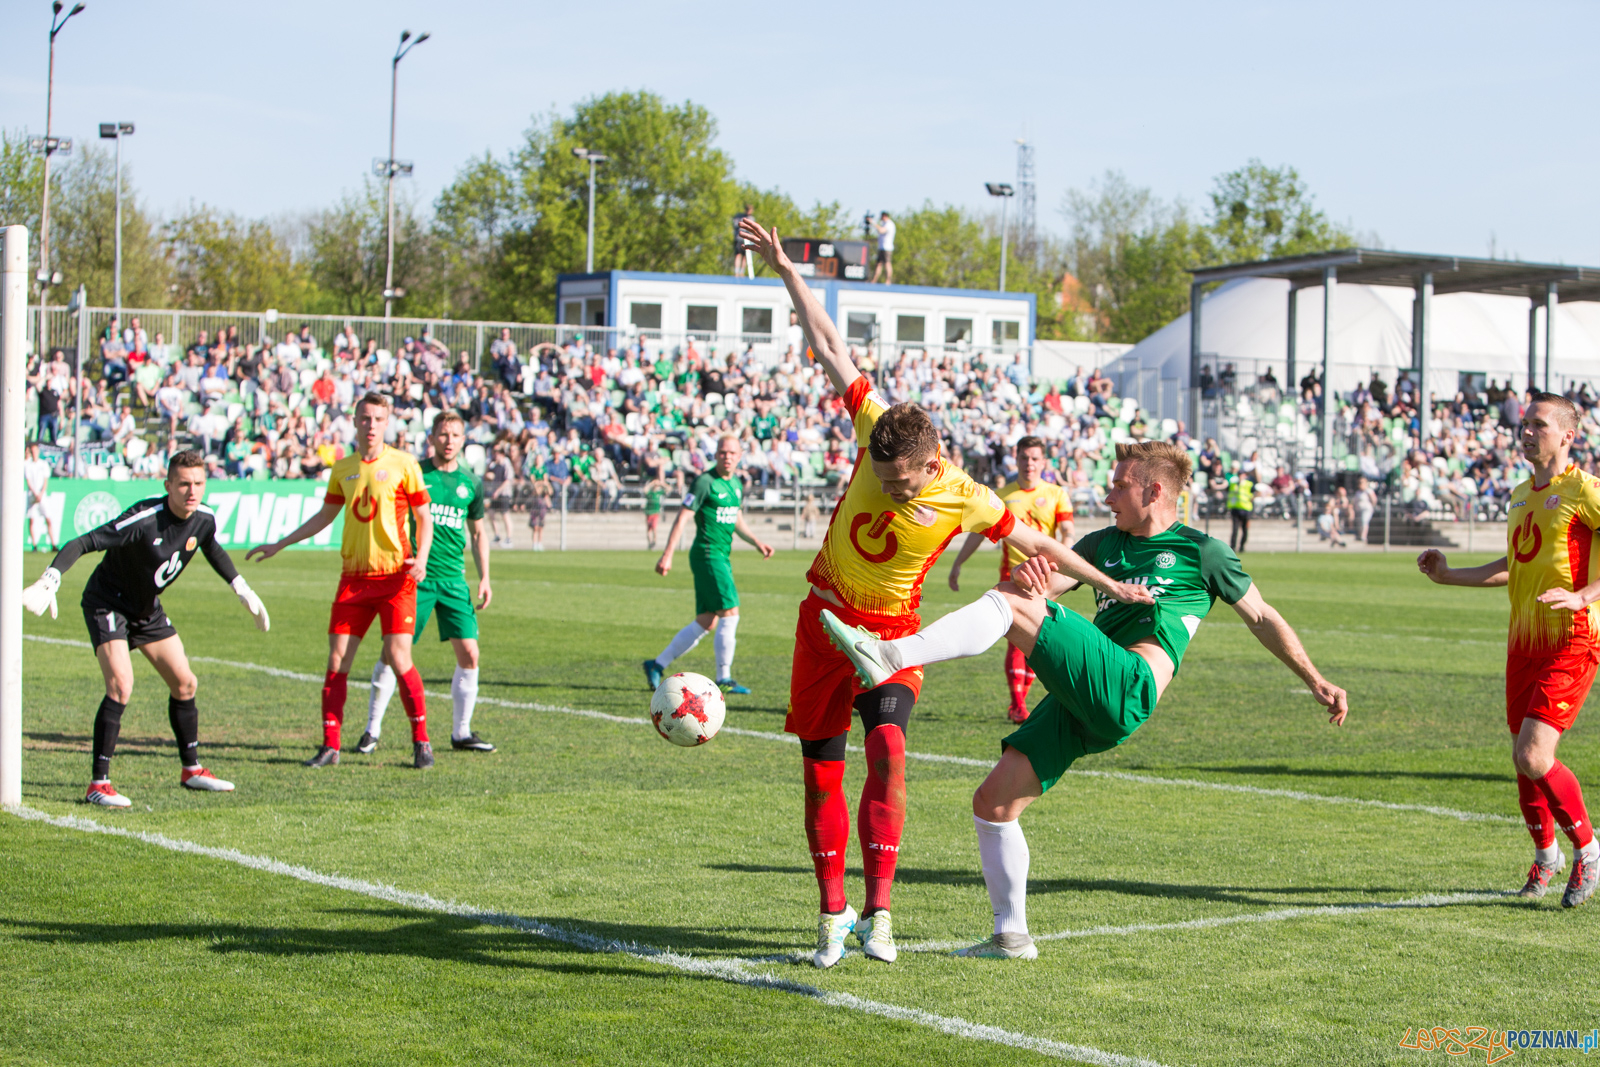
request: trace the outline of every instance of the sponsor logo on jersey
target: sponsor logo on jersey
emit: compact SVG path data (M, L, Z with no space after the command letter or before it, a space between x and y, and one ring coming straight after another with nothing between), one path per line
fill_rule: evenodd
M731 525L738 521L740 510L739 506L718 506L715 511L715 523Z
M1558 494L1553 494L1546 498L1544 504L1545 510L1554 510L1559 506L1561 498Z
M185 546L185 551L193 552L197 546L197 538L192 536L187 539Z
M1542 544L1542 532L1530 513L1523 520L1512 532L1511 543L1515 560L1521 563L1528 563L1538 555Z
M1162 551L1155 557L1154 566L1160 569L1164 569L1169 568L1175 565L1177 561L1175 554L1169 551Z
M175 551L172 556L157 568L153 576L154 583L158 589L162 589L174 581L184 567L181 553Z
M1524 500L1519 500L1510 505L1509 510L1514 510L1517 508L1522 507L1527 505L1528 501Z
M376 480L380 481L380 482L388 480L389 472L387 469L381 469L376 472Z
M924 504L917 507L912 514L913 520L926 527L931 527L937 520L937 512L929 506Z
M871 563L880 564L892 559L898 551L898 540L895 534L887 529L895 517L894 511L886 511L876 517L870 513L862 513L855 516L851 523L849 535L851 544L862 558ZM871 541L883 537L884 545L883 551L873 552L863 547L858 538L864 526L870 523L871 527L865 532L865 537Z
M458 485L456 488L456 495L461 499L466 499L470 497L471 491L467 485Z
M351 500L350 507L352 516L358 521L364 523L370 523L376 514L377 504L371 493L370 488L364 488L361 495Z
M345 476L341 481L348 482L356 480L360 477L359 472Z

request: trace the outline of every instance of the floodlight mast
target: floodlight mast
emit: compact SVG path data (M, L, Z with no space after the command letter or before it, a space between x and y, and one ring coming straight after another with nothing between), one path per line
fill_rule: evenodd
M1002 241L999 280L999 291L1006 292L1007 227L1007 207L1009 200L1014 194L1014 189L1012 185L1004 183L985 183L989 195L1002 198L1002 210L1001 233Z
M572 152L578 158L589 163L588 184L588 209L586 257L586 273L594 273L594 229L595 207L595 164L609 161L609 156L581 147L573 147Z
M70 19L85 10L85 4L78 3L63 17L61 12L64 5L60 0L56 0L52 5L52 26L49 33L49 59L47 83L47 115L45 136L43 146L44 156L40 243L40 265L37 277L40 287L40 321L37 335L39 352L43 353L48 345L47 293L53 280L49 263L49 219L50 159L57 146L52 136L54 47L56 36Z
M121 277L122 259L122 191L121 144L123 136L134 134L135 128L133 122L101 123L99 127L100 139L114 139L116 143L115 182L114 277L114 312L121 329L122 299Z
M392 345L391 330L392 302L398 294L393 285L394 262L394 181L397 171L395 155L398 71L399 63L412 48L428 39L432 35L426 31L413 40L410 30L404 30L401 35L392 63L391 98L391 115L388 157L385 164L387 190L386 194L387 240L386 270L384 290L385 310L385 346Z

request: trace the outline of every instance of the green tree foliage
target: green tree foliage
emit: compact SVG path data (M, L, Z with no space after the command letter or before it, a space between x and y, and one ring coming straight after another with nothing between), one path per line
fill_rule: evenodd
M0 130L0 226L23 225L29 229L30 262L37 262L37 247L43 186L43 157L28 151L26 131L13 132ZM60 196L59 167L52 181L52 194Z
M387 255L386 201L384 185L368 179L359 192L345 194L337 204L313 217L309 227L307 264L311 281L320 294L316 310L355 315L382 315ZM393 306L396 316L434 315L439 295L430 237L409 201L397 195L395 205L395 287L407 291Z
M1353 245L1356 239L1346 230L1330 222L1324 213L1318 210L1296 170L1288 166L1269 168L1258 159L1252 159L1243 167L1219 176L1211 193L1212 213L1210 228L1216 262L1240 262L1288 256Z
M188 212L162 225L162 241L170 274L173 300L178 307L196 309L255 310L270 308L304 312L315 302L306 266L293 260L288 243L264 221L245 219L204 206L192 206Z
M116 178L113 152L84 146L60 172L60 196L51 196L51 259L66 278L58 292L69 292L83 284L92 305L107 306L113 303L116 235ZM124 307L161 307L168 302L168 272L154 218L140 206L134 190L131 168L123 166L122 255L122 295Z
M440 313L452 317L497 317L514 306L514 297L502 289L506 278L503 254L507 236L527 221L513 168L487 154L468 163L435 202L431 237L437 253Z

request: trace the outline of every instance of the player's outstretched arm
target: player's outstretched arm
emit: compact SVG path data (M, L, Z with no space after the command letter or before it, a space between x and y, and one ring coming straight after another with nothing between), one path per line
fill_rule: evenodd
M343 500L336 500L331 502L325 502L317 513L279 541L254 547L247 552L246 557L247 561L259 560L263 561L272 557L284 549L301 541L311 538L331 524L343 508Z
M809 346L818 361L823 367L836 391L842 396L861 374L849 357L848 348L823 306L783 251L777 229L765 230L751 216L740 220L740 236L753 246L767 264L783 281Z
M1330 724L1342 725L1348 713L1348 699L1345 691L1325 680L1310 659L1294 630L1273 607L1265 602L1254 584L1233 607L1260 642L1305 682L1315 699L1328 710Z
M114 519L64 544L39 579L22 591L22 605L38 617L48 610L53 618L58 618L58 608L55 595L60 586L62 576L84 553L105 551L126 543L136 536L138 524L128 523L118 529L118 519Z
M1114 580L1096 568L1081 556L1052 537L1023 524L1017 524L1003 540L1032 557L1042 556L1064 575L1081 583L1089 585L1105 595L1122 603L1154 603L1154 598L1146 587Z
M747 524L742 513L736 521L735 530L739 537L760 552L764 559L770 559L774 553L773 547L757 538Z
M1447 565L1447 556L1437 549L1430 548L1421 553L1416 560L1419 570L1437 584L1481 588L1503 587L1509 582L1508 560L1503 556L1490 563L1470 568L1452 568Z
M270 630L270 617L260 597L250 587L245 579L238 572L229 555L216 540L213 532L201 545L201 551L213 569L230 587L237 595L241 603L252 616L259 631L266 632Z
M949 588L953 591L959 592L959 575L962 566L978 549L986 538L981 532L973 532L968 535L951 567L948 578Z
M490 580L489 557L490 553L488 543L484 536L484 518L469 520L468 526L472 544L472 555L479 575L478 596L479 600L477 607L480 611L486 609L492 599L492 591Z

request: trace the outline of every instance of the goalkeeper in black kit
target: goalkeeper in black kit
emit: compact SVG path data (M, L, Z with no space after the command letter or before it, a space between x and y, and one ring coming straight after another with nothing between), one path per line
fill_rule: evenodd
M238 573L226 551L216 542L216 517L202 502L206 485L206 466L200 453L187 449L170 458L165 487L168 495L140 501L109 522L65 544L41 577L23 592L23 605L36 615L57 615L56 596L62 574L86 552L105 552L85 587L81 602L90 637L105 680L106 693L94 721L93 772L84 801L108 808L126 808L132 803L110 786L109 768L120 731L120 721L134 685L130 649L139 649L170 688L169 715L182 767L180 784L190 790L225 792L235 787L213 775L198 762L198 714L195 701L197 683L180 640L160 601L160 593L172 585L198 551L230 586L264 633L270 627L269 615L260 599Z

